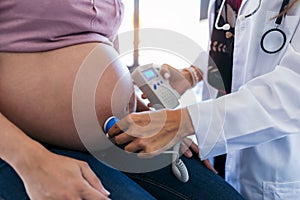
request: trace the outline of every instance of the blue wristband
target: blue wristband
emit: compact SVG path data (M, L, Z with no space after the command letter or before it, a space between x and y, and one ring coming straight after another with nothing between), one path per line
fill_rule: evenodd
M103 128L105 133L107 133L111 127L119 121L120 121L119 119L114 116L109 117L106 121L105 120L104 126Z

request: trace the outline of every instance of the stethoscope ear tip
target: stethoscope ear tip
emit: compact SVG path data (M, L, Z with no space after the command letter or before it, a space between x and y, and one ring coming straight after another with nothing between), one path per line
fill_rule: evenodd
M246 15L240 15L239 18L241 21L245 20L246 19Z
M224 24L222 28L223 30L228 31L230 29L230 25L227 23L228 24Z

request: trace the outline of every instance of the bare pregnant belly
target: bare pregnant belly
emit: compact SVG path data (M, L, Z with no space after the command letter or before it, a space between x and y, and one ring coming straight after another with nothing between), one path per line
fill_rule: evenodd
M78 73L81 66L88 67L89 57L87 57L92 51L97 53L98 43L87 43L46 52L38 53L0 53L0 112L27 134L36 140L56 145L74 149L84 149L74 122L72 105L74 106L73 91L77 91L75 98L83 99L88 98L83 88L95 84L94 105L79 104L84 112L86 106L93 106L100 126L101 128L104 122L109 116L114 115L121 117L135 110L135 97L130 75L126 67L119 62L115 62L108 65L96 82L90 83L91 80L88 74L82 76L82 73ZM106 55L105 51L101 51L98 59L92 61L94 66L99 61L99 67L103 67L103 59L105 60ZM74 86L74 82L83 87L79 93ZM80 77L81 83L75 82ZM89 75L95 75L92 70ZM96 133L85 133L88 134L98 134Z

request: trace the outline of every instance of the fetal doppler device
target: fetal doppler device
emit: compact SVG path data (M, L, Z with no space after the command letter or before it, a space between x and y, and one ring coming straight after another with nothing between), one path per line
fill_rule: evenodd
M156 110L164 108L171 108L169 109L175 108L180 105L178 100L180 96L177 91L174 90L169 84L168 80L164 79L160 74L160 65L148 64L137 67L132 74L132 78L135 83L147 97L151 103L153 108L157 109ZM180 181L185 182L189 181L189 174L187 169L184 163L179 157L180 142L173 147L173 150L162 152L165 153L172 154L172 170L174 174ZM104 124L103 129L106 134L112 126L120 120L113 116L107 119Z
M146 64L138 67L132 72L132 78L135 83L140 89L147 97L152 105L152 107L158 110L163 108L167 108L172 109L178 107L180 104L178 100L180 96L177 91L172 88L169 83L167 79L162 77L160 73L161 65L150 64ZM174 146L172 151L165 151L164 153L172 153L172 170L174 174L180 181L185 182L189 181L189 175L186 167L182 160L179 157L180 142Z
M151 103L153 108L157 109L167 108L171 109L175 108L180 105L178 100L180 96L177 91L176 91L170 86L168 81L160 75L160 71L161 65L148 64L137 67L132 74L132 78L135 83L140 89L147 97ZM182 160L179 157L180 142L173 147L173 150L163 152L163 153L172 154L172 170L174 174L180 181L185 182L189 181L189 175L186 167ZM104 130L106 134L112 126L120 120L113 116L104 121Z

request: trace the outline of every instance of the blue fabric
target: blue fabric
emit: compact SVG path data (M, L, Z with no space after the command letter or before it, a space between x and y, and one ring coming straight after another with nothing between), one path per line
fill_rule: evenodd
M100 162L91 155L86 153L67 150L51 149L52 152L62 155L64 155L81 160L86 161L94 172L100 179L106 189L111 193L110 198L118 200L139 200L143 199L148 200L154 200L154 198L137 184L122 173L114 169L107 166ZM7 164L0 160L0 200L25 200L29 199L26 194L24 186L21 180L12 168Z
M195 157L191 158L181 157L186 166L189 172L189 180L186 184L181 182L172 174L170 165L162 169L152 172L137 174L126 174L130 177L155 197L155 198L164 200L166 199L170 200L178 199L201 200L238 200L243 199L230 185L226 183L224 179L206 168L199 159Z
M190 172L190 179L187 183L183 183L177 180L171 171L171 166L152 172L136 174L128 174L122 173L102 163L88 153L67 150L55 149L50 149L52 152L81 160L86 161L101 180L104 186L111 194L110 198L118 200L133 200L164 199L168 200L185 199L198 199L207 200L212 199L216 200L220 199L224 200L228 199L233 200L238 199L242 199L240 195L221 178L205 168L197 158L188 159L182 158ZM22 200L29 199L24 188L22 181L10 166L0 159L0 200Z

